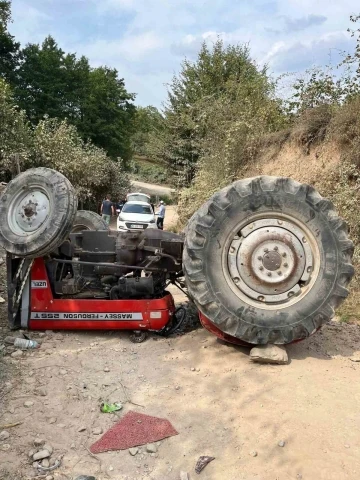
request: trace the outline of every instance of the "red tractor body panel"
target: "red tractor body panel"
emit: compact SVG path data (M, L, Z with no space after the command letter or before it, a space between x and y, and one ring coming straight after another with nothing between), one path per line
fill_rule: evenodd
M161 330L170 320L175 310L173 296L169 293L159 299L121 300L97 299L78 299L74 298L64 299L54 298L43 259L39 258L34 261L31 272L30 284L28 329L41 330L47 329L56 330Z

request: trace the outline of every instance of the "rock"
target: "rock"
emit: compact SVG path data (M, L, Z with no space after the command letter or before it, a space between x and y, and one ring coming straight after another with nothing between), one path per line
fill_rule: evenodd
M136 447L132 447L134 448L130 448L129 451L130 455L135 456L139 451L140 450Z
M0 264L1 266L4 262L5 261L4 258L0 257Z
M10 444L3 444L1 447L2 450L4 451L8 451L10 448Z
M58 424L58 428L61 428L62 429L66 427L66 425L64 424Z
M0 303L5 303L5 299L1 296L0 297Z
M189 480L189 476L187 472L181 471L180 474L180 480Z
M2 441L6 440L10 437L10 433L8 431L4 430L0 432L0 441Z
M53 334L53 331L49 330L46 330L45 333L46 335L50 335Z
M49 458L44 458L46 459L43 459L41 463L42 467L47 468L49 468L50 464L49 460L47 459Z
M12 405L8 410L10 414L14 414L15 413L15 409Z
M348 449L350 448L350 445L349 444L345 444L344 447Z
M52 416L49 420L49 424L55 424L57 420L57 418L53 417Z
M23 351L21 350L18 350L14 351L12 354L11 352L11 357L14 358L18 358L23 356Z
M99 435L103 433L103 429L101 427L97 427L92 430L93 435Z
M47 391L45 387L39 387L37 388L36 388L34 392L36 394L34 395L43 396L47 396Z
M267 344L269 345L263 345L252 348L250 352L250 359L255 362L263 363L278 364L288 364L288 356L285 347L277 345Z
M193 367L192 366L191 371L195 372L193 371L195 371L197 370Z
M87 428L85 426L81 426L78 430L78 432L81 432L79 433L86 431Z
M45 332L41 332L37 335L41 338L43 338L47 335L46 334Z
M45 444L45 440L41 438L35 438L34 442L33 443L35 447L41 447Z
M54 477L51 475L49 475L45 477L45 480L54 480Z
M110 372L110 369L107 367L105 367L104 370L104 372Z
M64 369L60 369L59 373L61 374L59 375L66 375L67 373L68 372Z
M32 464L33 468L37 469L38 465L38 462L33 462Z
M96 477L92 476L85 475L81 475L77 477L73 480L96 480Z
M157 446L155 444L151 443L146 446L146 451L149 453L156 453L157 451Z
M109 471L113 471L114 469L114 467L110 466L109 467Z
M43 447L44 450L48 450L50 454L50 456L53 452L53 447L49 444L45 443Z
M257 457L258 454L257 451L251 451L250 454L252 457Z
M50 454L48 450L40 450L40 451L33 455L33 460L35 461L44 459L50 457Z
M36 452L37 451L33 449L29 451L28 454L29 458L33 459L32 458L33 456Z
M34 402L32 401L27 401L23 403L24 407L29 408L33 406L34 404Z
M278 442L278 446L280 447L284 447L285 445L285 441L282 440Z

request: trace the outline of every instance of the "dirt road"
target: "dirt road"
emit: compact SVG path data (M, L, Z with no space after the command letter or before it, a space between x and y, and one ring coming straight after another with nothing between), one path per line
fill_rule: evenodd
M136 189L148 194L153 195L163 195L168 196L170 197L175 190L169 187L164 186L156 184L147 183L134 180L131 181L132 184Z
M189 472L192 480L198 477L193 470L199 455L210 455L216 458L199 476L204 480L282 480L295 479L358 480L360 472L359 415L360 395L359 379L360 363L355 362L360 350L360 330L358 326L333 322L310 339L288 348L291 362L288 366L255 365L250 362L247 349L224 344L202 329L168 339L153 336L144 343L137 345L130 343L126 333L106 333L46 332L41 348L18 359L6 356L5 361L10 369L2 387L1 425L22 422L19 426L5 429L11 436L0 443L0 479L5 480L31 479L36 474L27 457L35 438L42 438L54 448L53 459L63 455L62 466L52 474L55 480L70 480L81 474L94 475L97 480L178 480L180 470ZM180 434L163 441L155 454L146 454L144 448L133 458L128 451L112 452L91 456L87 448L100 437L93 433L96 427L105 432L117 420L116 416L100 413L99 407L102 400L124 402L124 408L120 415L131 410L169 419ZM1 306L2 336L6 334L5 309ZM39 395L39 387L43 388L44 397ZM34 403L26 409L25 401ZM277 446L280 441L286 442L284 447ZM39 338L35 331L31 337Z

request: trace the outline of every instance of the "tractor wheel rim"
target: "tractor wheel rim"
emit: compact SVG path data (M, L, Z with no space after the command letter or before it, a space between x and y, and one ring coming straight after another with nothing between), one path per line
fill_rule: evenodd
M20 192L14 197L9 206L8 213L8 224L13 233L19 236L26 237L40 230L48 219L50 212L50 200L46 192L40 187L30 187L30 188Z
M297 301L309 291L309 285L315 282L318 272L318 249L315 239L307 227L292 219L282 218L271 217L265 218L258 217L234 230L229 239L226 256L227 278L236 294L249 303L258 306L263 305L263 308L282 306L286 306Z

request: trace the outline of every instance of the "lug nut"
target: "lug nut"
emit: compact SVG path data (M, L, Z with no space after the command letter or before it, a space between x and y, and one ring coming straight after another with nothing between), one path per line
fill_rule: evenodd
M269 251L268 247L267 249L266 247L264 250L265 253L268 253Z
M260 271L263 271L264 269L263 265L262 267L261 265L259 268Z
M279 276L283 274L281 273L283 272L279 271L277 272Z
M312 268L310 265L307 269L307 271L309 274L312 270Z
M292 291L288 293L288 297L292 297L294 295L294 291L293 293Z
M282 220L278 220L278 224L281 225L283 224L283 221Z
M235 279L234 277L234 282L237 283L239 282L239 278L237 276Z
M267 276L271 277L271 275L272 275L270 271L269 273L268 271Z
M278 247L276 245L274 248L274 251L278 251Z
M260 261L263 259L261 258L263 257L259 256L256 258Z
M234 253L235 252L235 248L234 247L230 247L230 253Z
M283 252L282 255L284 257L286 257L286 252Z
M258 299L260 301L264 301L264 297L263 296L259 296Z
M302 239L303 243L307 243L307 240L304 236Z
M288 264L286 263L284 263L284 267L288 267Z

